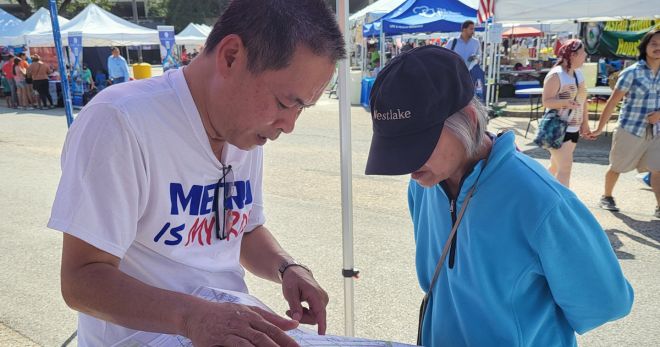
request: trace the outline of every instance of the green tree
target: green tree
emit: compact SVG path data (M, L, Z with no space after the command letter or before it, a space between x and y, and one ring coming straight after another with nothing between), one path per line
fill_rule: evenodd
M197 0L193 1L187 0L167 0L167 5L166 6L167 10L166 19L168 24L174 26L177 32L181 30L190 23L213 23L224 10L227 6L230 0Z
M70 18L76 15L92 2L106 10L110 10L112 6L109 0L59 0L55 2L58 4L58 15ZM24 19L28 18L34 11L41 7L48 9L50 9L49 0L12 0L21 7Z

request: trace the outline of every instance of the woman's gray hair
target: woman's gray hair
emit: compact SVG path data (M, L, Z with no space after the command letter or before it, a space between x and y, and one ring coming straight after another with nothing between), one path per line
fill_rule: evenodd
M464 146L468 158L472 158L476 156L483 143L483 136L487 129L488 117L488 112L484 105L476 98L473 98L469 105L454 114L447 119L444 124L444 128L451 130L452 132ZM469 116L465 110L471 106L476 114L476 124L472 123Z

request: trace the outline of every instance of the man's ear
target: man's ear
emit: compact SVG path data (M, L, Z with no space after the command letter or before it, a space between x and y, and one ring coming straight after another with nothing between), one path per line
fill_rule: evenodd
M216 63L216 67L223 77L228 77L231 73L239 65L247 63L246 58L247 60L246 50L241 38L237 35L231 34L223 38L217 46L215 51Z

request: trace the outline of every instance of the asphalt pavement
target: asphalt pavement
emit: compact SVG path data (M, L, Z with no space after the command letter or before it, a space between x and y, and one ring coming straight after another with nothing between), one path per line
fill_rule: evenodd
M20 111L0 107L0 284L0 346L61 346L76 328L76 315L61 300L59 281L61 233L45 228L60 175L59 159L67 128L62 109L42 111ZM303 112L293 133L265 146L264 191L267 225L285 248L301 262L309 266L332 298L328 308L328 334L344 334L344 281L342 277L342 248L338 102L324 96L316 106ZM414 241L406 201L407 177L368 177L363 174L371 135L369 115L362 107L352 107L352 154L354 257L356 266L361 272L361 278L355 281L355 328L356 336L415 343L418 309L422 294L417 284L414 268ZM572 188L602 224L628 278L635 290L635 304L629 316L577 337L581 346L659 346L660 294L660 221L652 217L655 202L652 192L635 178L635 173L622 174L615 191L621 213L612 213L598 209L597 202L602 190L611 136L603 136L594 142L581 141L577 146L572 178ZM517 143L522 151L547 165L548 153L531 145L531 139L523 137L528 118L505 117L491 120L491 130L511 129L517 133ZM279 286L248 275L247 280L251 292L278 312L285 313L286 307Z

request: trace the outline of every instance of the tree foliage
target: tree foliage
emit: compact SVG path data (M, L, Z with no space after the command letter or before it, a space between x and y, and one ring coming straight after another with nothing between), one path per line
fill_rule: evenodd
M168 24L174 26L177 32L181 30L190 23L213 23L227 6L231 0L197 0L193 1L187 0L166 0L167 15L165 16Z
M73 17L83 10L89 4L93 3L106 10L110 10L113 4L108 0L59 0L55 2L58 4L58 15L69 18ZM34 11L41 7L48 9L50 8L49 0L12 0L21 6L21 11L23 14L23 19L27 19Z

